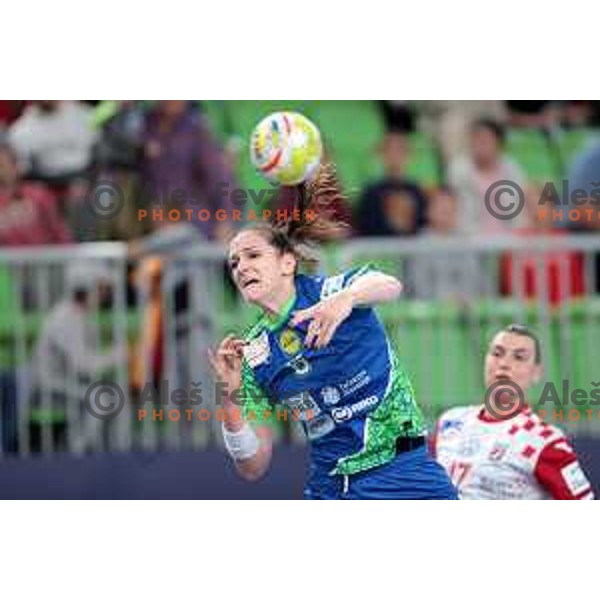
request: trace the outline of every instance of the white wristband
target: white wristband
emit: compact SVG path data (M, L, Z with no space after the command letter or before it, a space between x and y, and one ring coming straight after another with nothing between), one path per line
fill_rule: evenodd
M222 426L224 442L227 450L231 457L236 461L250 458L255 455L258 451L260 444L259 440L253 429L248 423L244 423L243 428L236 432L227 430L224 423Z

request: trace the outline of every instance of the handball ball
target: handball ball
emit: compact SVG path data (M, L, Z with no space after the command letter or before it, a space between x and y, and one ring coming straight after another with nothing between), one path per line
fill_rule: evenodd
M276 112L263 119L255 128L251 136L250 145L250 152L251 162L260 173L270 181L286 186L296 185L310 179L316 172L320 164L323 151L320 133L317 127L309 120L301 114L293 112Z

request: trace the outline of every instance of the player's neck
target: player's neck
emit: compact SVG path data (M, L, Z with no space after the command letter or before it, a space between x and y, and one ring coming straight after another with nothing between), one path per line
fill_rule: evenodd
M290 281L274 294L272 298L266 300L262 307L266 314L270 320L276 320L279 318L288 310L295 299L296 295L295 287L293 281Z

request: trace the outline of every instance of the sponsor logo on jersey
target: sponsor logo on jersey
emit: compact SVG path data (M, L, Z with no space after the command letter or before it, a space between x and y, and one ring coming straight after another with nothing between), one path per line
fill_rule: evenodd
M298 353L302 348L302 342L300 337L298 333L291 329L287 328L282 331L279 337L279 344L284 353L290 355L294 355Z
M301 355L295 357L287 363L292 369L296 375L303 376L307 374L311 371L311 367L309 361Z
M568 488L573 495L578 495L589 488L589 483L578 462L574 462L561 469L561 474Z
M270 346L267 332L263 332L260 336L248 343L243 350L244 357L252 369L267 361L270 355Z
M321 393L323 400L326 405L331 406L335 405L340 401L341 395L337 388L330 386L322 388Z
M340 388L344 396L346 396L354 392L371 382L371 377L368 375L367 370L363 370L358 373L354 375L349 379L345 381L340 384Z
M354 417L358 413L367 410L377 404L379 400L378 396L370 396L355 403L344 407L334 408L331 412L333 419L337 422L341 422L349 420Z

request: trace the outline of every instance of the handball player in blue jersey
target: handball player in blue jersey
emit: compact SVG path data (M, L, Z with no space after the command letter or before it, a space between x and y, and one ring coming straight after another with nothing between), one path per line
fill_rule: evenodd
M372 305L396 301L403 289L399 280L365 266L328 277L300 274L307 244L333 238L340 232L342 225L331 218L329 209L338 193L331 171L323 166L312 183L297 188L301 211L311 210L316 217L271 224L254 224L238 233L228 245L228 262L235 285L245 300L263 309L259 320L243 337L227 336L210 356L212 367L229 394L224 400L224 442L241 476L254 482L268 470L273 449L270 427L261 419L281 411L280 404L299 416L310 444L310 468L304 496L310 499L456 499L456 492L443 469L427 452L423 419L408 379Z

